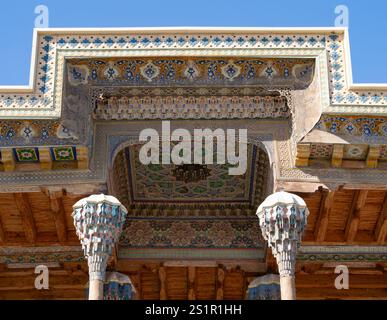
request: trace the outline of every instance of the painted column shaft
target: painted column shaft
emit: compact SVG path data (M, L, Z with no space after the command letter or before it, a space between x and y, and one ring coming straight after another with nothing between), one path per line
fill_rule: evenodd
M89 300L103 300L103 288L104 282L98 279L94 279L89 281Z
M290 275L285 275L287 276L281 276L280 278L281 296L281 300L295 300L296 298L295 281L295 277Z

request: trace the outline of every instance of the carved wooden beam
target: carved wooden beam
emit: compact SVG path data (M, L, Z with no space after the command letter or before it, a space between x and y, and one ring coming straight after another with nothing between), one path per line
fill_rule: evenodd
M334 144L333 147L333 149L331 163L332 167L338 168L342 166L342 164L344 153L344 145L336 144Z
M325 189L322 193L322 198L320 203L318 219L316 223L314 234L315 234L315 238L317 242L320 242L324 241L328 227L329 217L331 210L335 193L331 191L326 191Z
M196 268L192 266L189 266L188 269L188 300L196 300L195 284L196 272Z
M378 243L379 244L384 244L386 238L387 232L387 192L383 202L382 209L377 222L375 230L375 239Z
M59 242L63 243L67 241L67 228L66 223L65 212L62 199L63 195L63 191L57 191L55 192L49 192L50 203L50 207L53 214L54 222L55 222L56 230Z
M37 232L33 215L30 204L26 193L14 193L14 198L16 205L18 211L22 219L25 236L28 242L32 243L36 242Z
M0 217L0 244L4 244L6 241L6 236L5 231L3 227L1 216Z
M295 163L296 166L308 166L309 164L309 160L311 149L311 148L310 144L297 144L297 153Z
M353 242L355 239L360 221L360 210L364 207L368 192L367 190L356 190L353 197L352 201L352 205L349 213L345 232L345 237L347 242Z

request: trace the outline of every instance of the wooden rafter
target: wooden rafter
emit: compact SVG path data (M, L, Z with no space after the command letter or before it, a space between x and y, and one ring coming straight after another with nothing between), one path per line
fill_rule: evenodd
M141 300L142 298L142 273L140 269L136 274L138 281L137 280L136 295L136 299Z
M331 210L333 202L334 196L334 192L330 191L325 191L325 190L322 192L322 196L319 209L318 218L315 228L314 235L315 233L315 238L317 242L320 242L324 241L328 227L329 217Z
M196 277L196 268L193 266L189 266L188 269L188 300L196 300L195 279Z
M1 216L0 217L0 243L2 244L6 242L6 236L5 231L3 227Z
M360 210L364 207L368 193L368 191L366 190L356 190L353 197L352 202L351 208L349 213L345 231L345 237L347 242L353 242L355 239L358 229L360 221Z
M161 266L158 271L160 283L160 300L167 300L166 283L166 271L164 267L162 266Z
M49 192L50 203L50 207L53 214L54 222L55 222L56 230L59 242L63 242L62 243L67 241L67 230L66 223L65 212L62 199L63 195L62 191L57 191L59 192Z
M216 289L216 300L223 300L224 294L224 286L225 272L223 268L219 267L217 270L217 274Z
M14 198L16 205L18 211L22 219L23 226L25 234L25 236L28 242L32 243L36 242L37 232L35 223L33 215L27 194L23 193L14 193Z
M385 241L387 233L387 192L386 194L383 203L381 212L378 219L375 230L375 240L376 240L378 244L383 244Z

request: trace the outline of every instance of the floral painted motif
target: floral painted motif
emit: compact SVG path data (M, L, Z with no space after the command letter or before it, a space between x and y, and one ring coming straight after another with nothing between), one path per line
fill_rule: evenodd
M144 218L138 219L128 219L125 224L120 241L120 245L127 247L138 248L170 247L173 248L262 248L262 238L258 223L256 219L252 220L245 219L233 220L222 219L218 220L186 219L182 220L176 219L148 219Z
M265 58L257 59L241 58L237 60L232 60L217 58L188 58L181 57L177 58L149 59L139 58L128 59L114 58L93 60L69 59L67 71L70 84L75 85L85 84L92 85L120 85L124 84L131 85L142 85L151 84L155 86L186 85L195 80L195 84L212 85L233 83L239 85L245 85L250 84L271 87L277 85L281 87L286 86L298 89L306 87L312 80L314 73L314 61L310 59L269 59ZM84 78L80 72L74 74L73 70L86 70L82 74L90 74L86 82L79 81L79 77Z
M317 124L316 124L315 128L335 134L350 135L356 136L373 137L379 136L382 137L387 137L387 132L385 129L387 126L387 116L361 116L351 115L351 116L323 114L321 118Z
M13 150L17 161L20 162L35 162L39 161L39 156L38 149L36 148L17 148Z
M74 147L53 147L55 148L51 148L51 152L52 156L55 161L75 161L76 159L76 148Z
M140 68L141 72L141 74L148 82L152 82L152 80L158 76L160 72L159 68L156 66L150 61L144 66ZM171 72L170 70L169 72Z

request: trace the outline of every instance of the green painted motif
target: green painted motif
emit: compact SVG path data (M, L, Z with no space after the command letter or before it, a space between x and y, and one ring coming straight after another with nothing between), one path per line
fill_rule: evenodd
M13 150L15 150L15 152L16 160L20 162L35 162L39 161L38 152L36 148L18 148Z
M53 158L55 161L72 161L76 160L74 148L72 147L54 147L56 148L52 148L52 152Z

